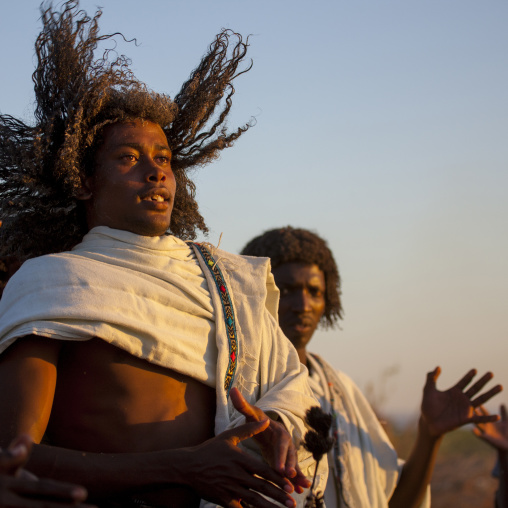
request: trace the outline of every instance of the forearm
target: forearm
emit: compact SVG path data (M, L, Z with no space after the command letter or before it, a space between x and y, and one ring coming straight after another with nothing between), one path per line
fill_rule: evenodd
M430 435L425 425L420 419L418 426L418 432L416 441L412 451L402 470L400 478L396 488L389 502L389 508L415 508L422 502L428 485L431 479L437 454L442 437L436 438Z
M496 494L496 508L508 508L508 452L499 450L498 454L499 470L499 486L498 490Z
M185 472L185 466L189 449L166 450L142 453L128 453L112 454L88 453L45 445L34 445L31 456L26 468L38 476L84 485L89 492L91 498L96 499L129 494L142 491L148 488L167 487L173 484L182 486L188 484Z

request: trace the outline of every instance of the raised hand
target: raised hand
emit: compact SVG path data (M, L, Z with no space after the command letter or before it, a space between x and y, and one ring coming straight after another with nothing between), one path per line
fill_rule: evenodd
M258 422L268 419L270 423L268 427L262 432L253 437L258 444L262 454L267 463L280 474L290 480L298 493L302 493L304 488L310 487L310 482L303 474L298 466L297 453L291 437L289 433L282 423L269 419L267 415L259 408L248 403L237 388L232 388L230 392L231 401L236 409L245 416L247 422Z
M501 420L494 422L480 423L476 424L476 428L472 429L475 435L500 451L508 452L508 418L506 406L503 403L500 407L500 412ZM481 405L477 410L480 415L489 415L489 412Z
M86 499L87 494L85 489L71 484L44 479L39 479L22 468L28 458L31 448L31 439L27 436L21 436L12 443L7 450L0 450L0 507L14 508L94 508L90 505L80 503Z
M242 441L254 437L267 430L270 425L270 420L266 417L261 422L250 422L224 432L200 445L190 448L187 457L183 457L182 468L191 476L189 484L202 498L228 508L242 508L242 500L255 508L274 508L278 506L259 495L260 493L291 508L296 506L295 500L288 494L294 491L292 484L263 461L236 446Z
M489 372L484 375L470 387L466 389L476 375L476 370L472 369L452 387L444 391L437 390L436 382L441 372L440 366L428 374L424 389L421 409L422 413L422 420L431 436L436 438L467 423L485 423L498 421L499 417L495 415L483 414L476 409L502 390L502 385L497 385L479 396L479 393L492 378L493 374Z

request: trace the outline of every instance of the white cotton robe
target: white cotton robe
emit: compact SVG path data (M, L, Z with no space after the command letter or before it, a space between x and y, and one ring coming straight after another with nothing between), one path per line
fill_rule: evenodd
M334 448L329 454L329 475L325 494L326 508L388 508L388 503L395 489L403 463L397 458L397 454L369 403L354 382L344 373L336 370L319 356L313 353L306 353L311 369L310 385L323 410L335 415L338 432L338 469L336 465L336 453ZM430 508L430 487L427 493L419 508ZM342 496L337 483L342 485Z
M284 423L298 448L300 466L304 474L311 478L315 467L314 459L300 444L306 430L303 420L307 409L316 403L308 384L307 369L300 364L298 355L277 324L278 293L267 259L233 255L217 249L210 249L226 282L236 319L237 349L235 353L236 368L229 388L225 389L224 382L231 363L230 341L227 334L220 293L206 263L197 251L189 257L189 246L172 236L148 237L100 226L90 231L72 251L44 256L27 261L9 282L0 303L0 353L18 338L31 334L62 340L87 340L98 337L138 357L193 377L216 388L215 434L244 423L245 419L233 407L228 397L228 389L235 385L248 401ZM197 267L196 256L201 272L192 268L178 271L174 261L192 261ZM318 473L318 484L324 489L328 470L323 460ZM196 341L203 334L216 340ZM203 502L202 506L216 506Z

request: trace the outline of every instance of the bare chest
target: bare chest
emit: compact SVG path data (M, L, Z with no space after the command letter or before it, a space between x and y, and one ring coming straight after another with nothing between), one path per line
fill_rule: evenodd
M213 436L215 409L215 390L189 377L155 365L135 357L98 339L66 346L59 361L56 393L48 429L48 436L53 444L93 452L124 452L147 451L196 445Z

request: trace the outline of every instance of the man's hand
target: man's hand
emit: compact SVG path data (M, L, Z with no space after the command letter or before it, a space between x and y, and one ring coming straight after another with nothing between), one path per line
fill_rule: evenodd
M12 508L94 508L90 505L80 503L88 497L85 488L61 482L37 478L22 468L28 458L32 444L29 436L21 436L11 443L7 450L0 450L0 507Z
M508 418L506 406L503 403L500 407L501 420L495 422L477 423L473 431L475 435L489 444L501 452L508 452ZM485 416L489 415L489 412L481 405L477 410L478 413Z
M466 391L466 388L476 375L476 370L471 370L450 389L443 391L436 390L436 382L442 370L438 367L428 374L423 394L421 409L422 413L421 422L425 425L430 436L437 438L448 432L468 423L482 423L495 422L500 418L496 415L489 415L483 414L476 409L502 390L502 385L497 385L481 395L477 395L494 375L489 372L483 376Z
M304 488L310 487L310 482L303 474L298 466L297 453L291 437L283 424L272 420L259 408L248 403L237 388L232 388L230 392L231 401L236 409L245 416L247 422L259 422L267 420L270 422L266 429L253 437L260 447L263 457L270 466L277 472L291 481L295 488L296 492L302 493Z
M274 471L269 465L236 446L242 441L266 431L271 423L267 417L262 421L258 422L250 422L224 432L200 445L190 448L187 457L188 463L184 463L182 469L188 472L189 476L187 482L202 498L228 508L241 508L243 501L256 508L274 508L277 506L261 496L262 494L291 508L296 506L294 499L289 495L294 489L290 482L280 474Z

